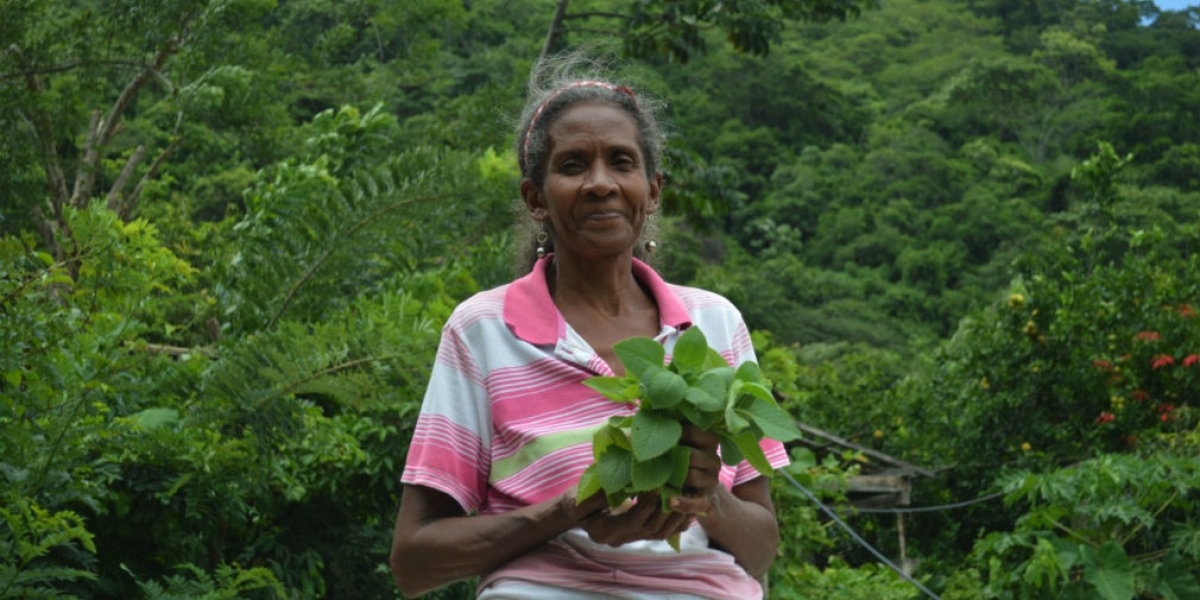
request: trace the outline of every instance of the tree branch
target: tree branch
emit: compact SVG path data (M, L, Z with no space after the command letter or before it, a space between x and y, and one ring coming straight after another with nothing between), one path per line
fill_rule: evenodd
M609 36L617 36L622 35L617 31L585 27L571 27L569 28L564 28L562 33L575 32L579 32L590 33Z
M566 15L564 15L563 20L569 20L593 18L594 17L620 19L626 19L630 16L623 14L612 13L606 12L586 12L582 13L577 13Z
M548 57L555 47L563 30L563 24L569 0L559 0L549 29L543 46L538 58L538 63L540 63Z
M175 137L172 141L158 156L147 171L139 181L130 195L121 205L118 211L118 216L123 221L128 221L128 217L132 208L136 203L146 183L155 177L160 167L180 143L180 138Z
M113 184L107 196L107 205L108 209L119 214L123 204L123 191L133 173L134 170L146 154L146 147L143 145L139 145L127 161L121 172Z

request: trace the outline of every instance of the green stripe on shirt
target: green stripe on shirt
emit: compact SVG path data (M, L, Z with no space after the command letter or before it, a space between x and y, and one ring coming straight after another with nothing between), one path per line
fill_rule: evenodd
M489 482L493 484L517 473L537 460L563 448L583 443L590 443L595 433L603 423L597 425L580 429L574 429L541 436L520 448L517 452L510 456L492 463L489 478Z

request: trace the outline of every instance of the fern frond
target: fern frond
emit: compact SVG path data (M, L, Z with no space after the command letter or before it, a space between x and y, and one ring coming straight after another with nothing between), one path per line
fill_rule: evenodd
M317 319L342 306L352 297L396 272L407 272L440 259L438 240L457 236L459 230L476 227L469 221L473 211L461 209L479 196L477 183L465 175L474 172L470 155L418 148L340 180L320 163L301 165L285 163L277 168L271 181L260 184L250 195L251 214L238 226L245 242L230 264L228 281L219 289L229 319L247 331L274 327L284 318L303 321Z

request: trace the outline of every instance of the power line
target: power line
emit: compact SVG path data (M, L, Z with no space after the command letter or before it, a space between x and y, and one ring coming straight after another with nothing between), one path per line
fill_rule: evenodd
M1005 493L996 493L974 499L951 504L922 507L896 508L852 508L853 512L857 513L886 514L901 514L944 511L959 508L992 500L998 498L1003 497Z
M871 545L847 524L830 508L823 503L811 492L797 481L786 471L786 470L781 469L777 470L801 492L844 529L854 540L894 571L901 577L919 589L934 600L941 600L941 598L906 573Z

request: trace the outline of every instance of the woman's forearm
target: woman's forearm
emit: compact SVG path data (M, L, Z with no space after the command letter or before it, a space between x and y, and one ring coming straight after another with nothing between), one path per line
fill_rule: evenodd
M779 541L778 525L770 502L769 487L764 477L739 487L736 494L721 486L715 492L706 515L697 519L704 528L712 545L730 554L754 578L762 577L770 568L777 553Z
M396 583L405 596L413 597L451 583L491 571L509 560L534 548L575 526L577 522L566 512L560 500L556 499L498 515L466 516L451 516L404 522L406 517L403 503L397 521L397 533L393 541L390 563ZM420 502L419 497L406 491L404 502Z

